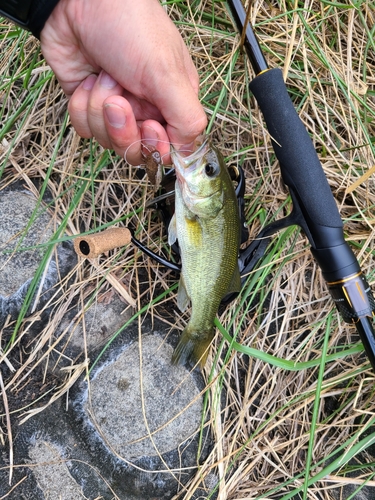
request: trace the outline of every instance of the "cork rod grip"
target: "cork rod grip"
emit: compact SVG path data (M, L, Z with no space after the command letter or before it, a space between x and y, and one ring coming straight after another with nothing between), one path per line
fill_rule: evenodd
M76 237L74 241L74 249L79 256L90 259L98 257L101 254L110 250L128 245L131 241L131 232L126 228L111 228L98 233L89 235Z

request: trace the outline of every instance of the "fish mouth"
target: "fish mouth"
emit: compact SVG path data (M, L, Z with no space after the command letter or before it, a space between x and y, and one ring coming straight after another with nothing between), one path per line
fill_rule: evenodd
M195 141L196 146L197 144L197 148L194 152L190 149L181 149L177 150L173 145L171 148L171 155L177 172L177 167L183 170L188 168L198 160L202 158L207 151L210 144L209 140L209 136L205 134L201 134Z
M181 185L187 186L187 184L185 176L188 174L189 170L192 171L196 168L198 163L204 156L208 150L210 145L209 136L205 134L201 134L196 140L195 143L198 147L195 151L191 152L191 150L177 150L172 145L171 150L171 155L177 179ZM194 193L189 190L192 196L196 196Z
M194 202L198 202L211 199L220 192L220 187L216 190L208 195L200 195L192 190L187 179L189 171L194 171L197 167L202 159L208 151L211 146L211 142L209 136L206 134L201 134L196 140L197 149L193 152L186 150L177 150L172 146L171 154L178 182L179 182L183 192L183 196L185 200L194 200ZM191 154L184 155L187 151Z

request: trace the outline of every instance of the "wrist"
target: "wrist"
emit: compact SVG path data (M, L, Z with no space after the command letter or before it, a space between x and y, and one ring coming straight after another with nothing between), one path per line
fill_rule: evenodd
M35 37L40 38L40 33L43 28L46 21L57 4L59 0L0 0L0 14L25 29L30 30Z

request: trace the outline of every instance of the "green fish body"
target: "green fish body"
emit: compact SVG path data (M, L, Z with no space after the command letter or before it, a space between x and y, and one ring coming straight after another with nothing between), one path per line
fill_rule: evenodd
M202 368L207 358L209 346L215 334L214 321L221 301L228 293L239 291L241 286L238 264L238 256L240 240L240 221L237 200L233 184L221 154L206 138L197 151L188 157L183 157L176 151L171 152L176 172L175 203L175 213L169 228L169 243L173 244L177 239L179 244L182 266L177 299L178 308L183 312L191 301L191 319L183 332L172 359L175 364L191 360L199 363Z

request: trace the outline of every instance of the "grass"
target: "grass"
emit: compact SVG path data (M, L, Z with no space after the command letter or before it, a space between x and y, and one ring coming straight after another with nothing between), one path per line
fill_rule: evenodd
M207 493L207 497L231 500L290 499L360 499L364 486L374 493L375 435L374 378L354 328L341 322L302 232L292 228L276 235L265 257L250 274L238 300L217 319L218 331L205 372L207 383L206 408L215 441L214 449L179 498L190 499L201 479L218 476L218 484ZM51 300L54 312L49 324L31 341L27 334L37 316L26 317L45 266L58 245L79 233L94 231L116 224L133 223L140 239L155 250L167 247L162 230L150 211L143 208L153 191L145 180L136 178L136 170L92 141L79 140L68 122L65 97L39 52L38 43L22 31L5 23L0 24L0 190L18 180L38 198L40 209L50 212L56 232L50 242L39 247L45 254L19 318L8 325L12 334L6 357L14 362L13 352L26 343L29 353L3 383L8 394L15 392L60 347L53 330L78 300L83 305L73 319L76 326L84 321L84 308L105 298L112 288L108 280L109 273L139 304L136 313L124 302L130 322L147 313L163 320L163 306L175 310L175 281L173 276L129 247L102 258L94 265L80 261L69 276L59 283ZM374 3L370 1L349 2L321 1L286 1L274 2L255 2L250 15L270 66L283 69L291 97L314 142L345 225L345 235L358 256L370 284L374 286L374 192L375 82ZM246 173L246 215L252 240L265 224L290 212L292 203L282 180L260 112L247 86L253 75L241 51L224 2L173 0L163 3L183 35L201 76L200 96L210 121L208 129L230 163L241 163ZM98 360L92 359L88 365L74 365L54 394L63 395L83 369L89 371ZM27 408L8 408L12 418L26 418L34 405L27 403ZM46 392L44 404L55 397ZM70 343L68 330L64 342Z

